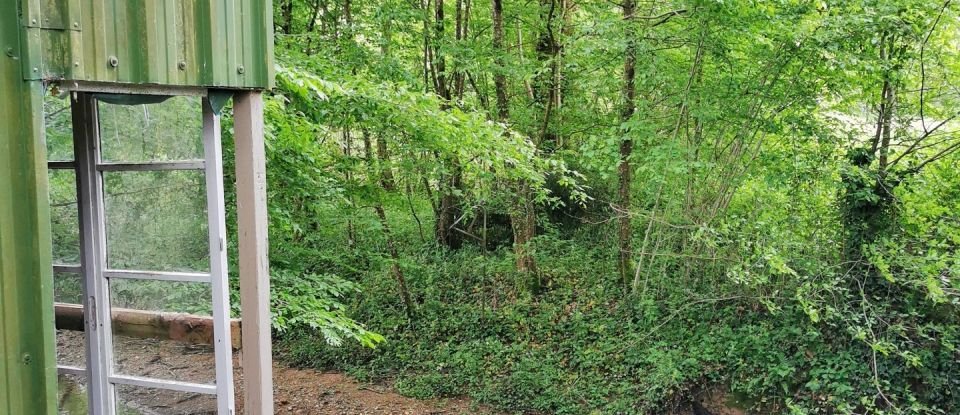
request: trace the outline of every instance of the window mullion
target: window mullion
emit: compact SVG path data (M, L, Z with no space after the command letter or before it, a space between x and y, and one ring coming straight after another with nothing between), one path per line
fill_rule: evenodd
M108 381L113 369L112 340L108 286L102 274L105 264L105 237L102 177L97 168L99 161L99 132L95 98L89 94L76 92L72 105L79 205L81 227L80 231L84 297L86 350L89 401L91 413L113 415L116 411L114 386Z

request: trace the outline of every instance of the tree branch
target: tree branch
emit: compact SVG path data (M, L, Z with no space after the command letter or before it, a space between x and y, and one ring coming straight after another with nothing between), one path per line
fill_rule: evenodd
M921 75L920 98L919 108L922 128L927 132L924 113L924 93L926 89L925 85L926 79L926 75L924 59L925 48L934 31L947 7L948 7L952 0L946 0L940 10L940 11L926 36L921 44L919 61L920 65Z

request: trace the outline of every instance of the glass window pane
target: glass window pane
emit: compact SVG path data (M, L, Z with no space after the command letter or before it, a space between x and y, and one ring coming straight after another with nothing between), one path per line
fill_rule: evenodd
M160 103L132 105L117 105L99 101L98 106L98 115L100 127L101 159L105 162L140 162L203 159L202 122L202 105L199 97L178 96L170 98Z
M83 368L86 366L85 359L86 361L85 333L81 331L65 330L57 330L57 364L62 365Z
M103 172L107 239L107 260L109 268L163 271L209 271L209 254L204 177L202 171L156 171L152 172Z
M193 314L203 316L210 316L212 308L212 293L210 284L203 282L183 282L152 280L112 278L109 281L111 307L158 312Z
M49 176L49 197L51 221L51 228L53 247L53 264L79 265L80 261L79 220L79 213L77 199L77 187L75 170L48 170Z
M59 272L54 271L54 302L73 304L82 304L83 296L83 291L82 278L79 274Z
M58 377L58 415L89 415L88 402L88 397L86 387L86 378L74 375L60 374Z
M44 99L44 119L45 137L48 156L47 159L51 161L73 161L74 155L72 128L72 118L69 99L46 95Z
M215 415L217 411L216 396L166 390L137 387L125 385L118 385L116 389L117 393L117 415L124 415Z
M214 350L208 343L212 343L211 288L209 284L145 280L120 279L112 278L110 282L115 369L118 374L197 383L212 384L216 379Z

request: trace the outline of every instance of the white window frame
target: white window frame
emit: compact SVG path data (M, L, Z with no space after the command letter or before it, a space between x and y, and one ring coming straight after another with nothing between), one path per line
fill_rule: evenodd
M219 415L233 415L235 411L230 320L229 287L227 269L222 152L220 119L211 106L204 89L177 89L172 95L200 95L202 99L204 159L169 162L122 163L103 163L100 157L99 130L96 96L89 92L72 92L72 106L75 157L73 162L49 162L50 169L75 169L78 186L78 200L80 220L81 266L55 265L54 270L78 273L83 277L84 319L86 346L86 368L58 366L58 373L87 376L90 413L116 415L116 385L125 385L203 394L216 395ZM191 273L108 269L106 259L106 241L103 184L103 171L154 171L158 170L202 170L205 176L210 262L209 273ZM113 341L109 287L110 279L158 280L207 283L211 284L216 380L214 384L199 384L117 374L114 370ZM148 92L164 94L162 90ZM132 90L127 93L143 92Z

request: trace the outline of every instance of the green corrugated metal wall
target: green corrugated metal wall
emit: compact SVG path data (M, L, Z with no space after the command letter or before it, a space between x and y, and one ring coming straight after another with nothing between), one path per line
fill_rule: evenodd
M51 250L42 105L43 80L65 80L230 88L270 88L273 82L272 0L0 0L0 183L0 415L56 414L56 367L52 289Z
M30 79L56 79L189 86L211 86L227 88L270 88L273 81L272 1L265 0L21 0L21 22L30 52L23 61L24 71Z
M56 414L56 367L52 289L51 249L45 149L42 133L42 84L37 81L24 81L22 70L24 40L15 14L7 11L16 10L16 0L0 0L0 84L0 359L0 415Z

